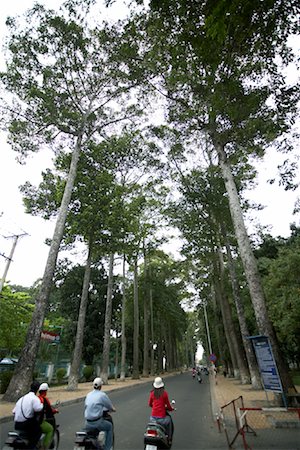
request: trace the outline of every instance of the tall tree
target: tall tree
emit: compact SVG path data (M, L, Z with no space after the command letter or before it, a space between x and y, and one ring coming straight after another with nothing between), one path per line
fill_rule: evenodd
M10 92L11 104L5 106L9 132L9 141L13 149L24 155L45 145L58 149L68 149L72 156L61 204L41 286L24 348L21 354L13 377L5 395L6 400L14 400L27 390L31 380L53 276L77 169L77 165L80 153L92 136L100 137L118 122L125 119L128 115L122 108L112 108L111 102L117 103L121 98L123 102L130 85L127 75L122 69L122 62L112 55L117 42L118 29L107 29L89 28L81 15L76 12L71 3L67 4L59 14L38 5L26 14L24 27L19 27L14 19L6 20L11 32L8 46L9 54L6 72L1 74L1 80L6 90Z
M148 28L159 63L155 67L162 75L163 84L160 88L168 100L169 120L189 133L199 130L208 135L218 159L229 200L231 214L260 333L269 335L285 391L293 386L269 318L258 272L245 226L235 179L235 173L240 161L253 155L261 156L268 144L288 131L292 123L290 119L295 112L299 90L294 86L287 86L278 70L275 55L280 55L283 63L289 63L291 55L286 44L289 33L295 29L295 17L300 7L293 1L288 7L282 0L268 3L254 2L246 5L242 2L229 2L224 3L171 0L161 2L150 2L154 11L151 16L152 26ZM267 102L271 98L275 101Z

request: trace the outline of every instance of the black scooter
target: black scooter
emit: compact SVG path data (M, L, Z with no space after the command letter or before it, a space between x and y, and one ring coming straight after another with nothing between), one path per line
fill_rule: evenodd
M31 445L26 432L17 430L8 432L8 436L5 442L5 444L2 450L6 450L10 448L13 448L17 450L23 450L32 449L32 445ZM59 430L59 425L57 425L54 416L50 422L54 429L54 433L52 441L49 448L54 450L58 450L60 437ZM42 434L36 448L41 448L42 442L44 435Z
M172 443L172 439L174 431L174 426L173 421L171 415L167 412L171 420L172 433L171 437L167 436L165 428L157 422L149 422L147 426L146 430L144 434L144 450L152 450L171 449ZM175 401L172 399L172 405L175 406Z
M82 449L89 450L103 450L105 443L105 431L98 432L98 430L84 430L82 431L76 432L74 450ZM110 414L107 411L103 416L106 420L110 421L114 427L112 418ZM113 439L112 450L114 447L114 428L113 429Z

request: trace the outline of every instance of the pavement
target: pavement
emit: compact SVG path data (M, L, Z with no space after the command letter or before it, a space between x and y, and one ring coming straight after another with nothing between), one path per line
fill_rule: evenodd
M271 403L274 397L272 393L268 393L268 400L264 390L256 390L252 389L251 385L242 385L237 379L224 377L218 374L218 376L210 375L210 382L212 405L212 410L214 417L219 411L221 407L242 395L245 407L261 407L268 406L269 402ZM48 394L49 400L53 403L59 401L61 406L82 401L85 397L92 389L92 382L80 383L77 390L73 391L67 391L66 386L50 387ZM111 379L108 384L103 386L102 390L107 392L119 389L125 389L138 384L149 383L151 377L142 377L136 381L131 378L127 378L123 381ZM6 422L12 420L12 410L15 404L3 401L0 395L0 423ZM160 375L164 378L175 375L180 372L174 373L165 373ZM299 385L297 390L300 391Z

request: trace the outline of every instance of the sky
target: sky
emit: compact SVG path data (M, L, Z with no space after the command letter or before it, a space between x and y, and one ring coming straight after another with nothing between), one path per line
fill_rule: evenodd
M21 194L18 187L28 181L36 186L41 180L41 172L51 165L51 153L42 152L28 158L25 165L21 165L15 160L16 156L6 141L7 137L5 132L0 132L0 165L1 169L0 188L0 280L3 275L8 261L1 255L9 256L16 235L21 235L18 239L12 260L10 264L6 279L12 284L30 286L43 275L49 248L45 243L45 239L52 237L55 223L25 214ZM247 197L253 201L264 205L265 209L252 215L255 222L265 226L270 226L270 233L274 236L281 236L286 237L290 235L290 224L295 221L299 226L299 216L292 216L296 196L300 196L299 188L294 192L284 191L283 187L268 184L267 180L277 175L277 165L284 159L276 157L270 152L259 166L258 186L253 190L247 192ZM32 0L11 0L7 2L2 1L0 5L0 36L1 46L6 31L5 20L8 15L13 16L21 13L35 4ZM55 8L63 2L56 0L41 0L40 2L50 8ZM118 0L111 14L116 16L125 11L121 8L122 1ZM74 251L68 258L78 261L83 261L81 253ZM178 249L178 242L174 241L167 249L171 252L176 253ZM3 53L0 53L0 69L4 69L4 60ZM295 69L291 69L289 75L293 80L297 75ZM251 233L251 225L248 229Z

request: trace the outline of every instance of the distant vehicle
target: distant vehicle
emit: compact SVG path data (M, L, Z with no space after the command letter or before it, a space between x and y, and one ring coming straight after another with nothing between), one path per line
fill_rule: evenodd
M9 371L14 370L14 368L16 364L18 361L19 360L15 358L5 357L6 358L2 358L0 362L0 372Z

